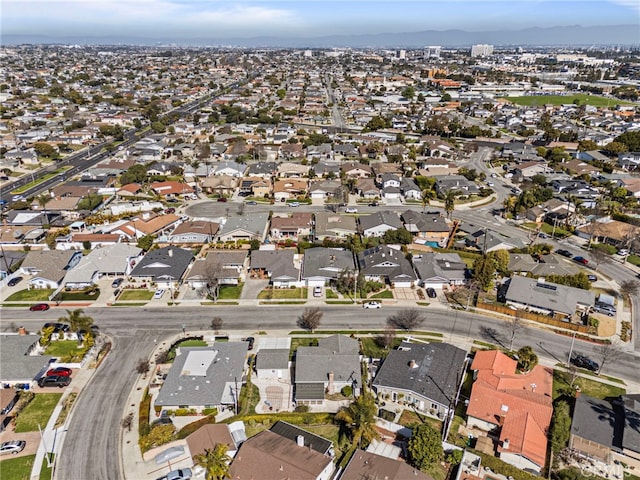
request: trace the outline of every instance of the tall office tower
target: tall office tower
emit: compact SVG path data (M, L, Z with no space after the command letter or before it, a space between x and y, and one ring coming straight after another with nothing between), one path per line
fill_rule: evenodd
M402 60L406 59L406 51L404 50L399 50L397 53L397 55L398 59Z
M441 50L441 46L427 46L428 47L425 47L424 55L425 53L425 58L436 58L436 59L440 58Z
M471 48L471 57L482 57L491 55L493 52L493 45L483 44L476 44L478 45L473 45Z

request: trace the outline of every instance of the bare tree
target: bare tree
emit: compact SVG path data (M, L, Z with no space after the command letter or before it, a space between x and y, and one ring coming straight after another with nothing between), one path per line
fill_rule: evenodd
M130 432L133 424L133 420L134 416L133 413L129 413L127 416L122 419L122 423L121 424L123 428L127 429L128 432Z
M577 366L572 363L571 363L567 369L567 373L569 374L570 382L570 387L574 388L573 387L575 382L579 377L580 372Z
M599 375L602 369L605 365L607 363L613 362L619 358L623 354L624 350L622 344L618 342L613 342L611 343L603 344L599 345L594 349L595 353L599 358L600 362L599 367L596 373Z
M507 319L507 323L508 329L510 336L510 340L509 351L513 350L513 344L517 334L525 328L523 316L523 312L520 310L516 310L515 315Z
M138 374L142 374L146 376L146 375L149 371L150 367L150 363L148 359L144 358L140 358L136 366L136 371Z
M159 351L155 358L156 365L157 364L164 364L168 362L168 358L169 352L166 350L163 350Z
M394 328L402 329L408 331L413 330L421 326L425 319L424 315L418 309L404 309L399 311L394 315L387 318L387 325Z
M628 297L637 294L640 287L640 283L635 280L624 280L620 285L620 291L622 295Z
M238 207L238 208L237 212L239 216L240 216L244 215L245 211L245 206L247 205L243 202L241 202Z
M208 265L205 271L203 276L204 286L200 290L204 295L205 297L209 298L215 302L217 302L219 294L220 288L220 278L222 271L221 265L217 263Z
M215 316L211 321L210 328L215 331L216 336L222 328L224 323L221 317L220 317Z
M590 254L594 261L595 261L595 265L594 269L596 272L599 266L602 262L603 262L609 257L607 253L602 249L596 248L593 249L592 248Z
M386 350L392 345L394 341L396 336L396 332L394 328L390 326L387 326L384 331L375 338L376 344Z
M306 308L301 315L297 318L297 325L301 328L308 330L312 333L320 324L323 314L322 309L315 307L317 308Z

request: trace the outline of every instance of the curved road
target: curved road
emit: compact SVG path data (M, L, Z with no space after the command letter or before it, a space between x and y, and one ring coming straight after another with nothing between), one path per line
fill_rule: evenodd
M113 349L76 401L62 450L57 461L56 478L68 480L82 479L109 480L122 477L119 460L120 422L124 412L131 408L125 402L136 377L134 369L138 359L151 354L155 340L162 341L165 337L181 332L183 323L188 331L206 329L214 315L222 316L227 330L281 332L298 329L295 324L300 306L266 306L242 308L232 307L168 307L156 309L138 308L91 308L90 313L101 330L113 338ZM428 317L421 329L443 333L445 341L463 342L467 339L476 339L508 346L509 331L505 322L461 311L425 308L421 310ZM322 329L359 329L382 328L388 316L396 312L399 308L386 307L380 310L364 310L357 306L327 306L321 324ZM566 362L572 338L562 336L537 328L530 328L523 332L519 332L514 341L514 348L532 344L541 357L554 362ZM2 324L17 323L33 331L38 329L44 321L54 321L59 315L55 308L47 312L25 312L8 309L2 310ZM605 365L602 372L640 383L636 354L627 353L614 363ZM576 339L574 351L598 359L592 344Z

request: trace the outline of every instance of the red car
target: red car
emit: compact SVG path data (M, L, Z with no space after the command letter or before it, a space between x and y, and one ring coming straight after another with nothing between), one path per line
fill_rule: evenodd
M47 371L46 376L71 376L72 372L72 370L68 368L64 367L57 367Z
M44 311L49 310L50 306L46 303L40 303L33 305L28 309L31 311Z

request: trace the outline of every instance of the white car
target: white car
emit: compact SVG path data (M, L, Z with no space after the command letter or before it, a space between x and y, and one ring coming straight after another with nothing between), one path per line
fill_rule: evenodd
M629 255L629 250L627 249L622 249L618 251L617 250L617 254L621 256L625 256Z
M164 289L157 289L154 294L153 297L153 299L158 299L162 298L163 295L165 291Z
M358 212L357 208L353 207L347 207L346 209L345 207L345 212L348 213L356 213Z
M322 287L318 286L316 286L315 288L314 286L313 295L315 297L321 297L322 295Z
M298 202L289 202L287 205L290 207L299 207L300 205L300 203Z
M26 442L22 440L14 440L5 442L0 445L0 454L11 454L15 455L21 452L26 446Z
M380 309L381 307L381 303L376 301L371 301L363 304L363 308L372 309Z

